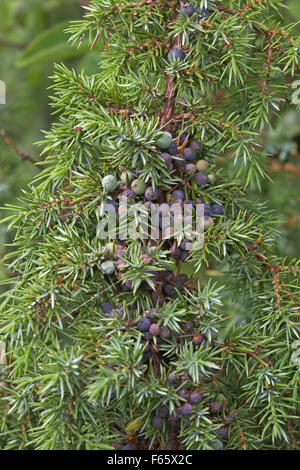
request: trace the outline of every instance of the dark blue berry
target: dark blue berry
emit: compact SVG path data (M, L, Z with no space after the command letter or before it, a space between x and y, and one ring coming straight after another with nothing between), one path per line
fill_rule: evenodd
M166 149L166 152L170 154L171 155L176 155L177 151L177 143L174 141L173 141L168 149Z
M224 210L222 206L218 204L214 204L211 208L211 213L214 215L222 215L224 214Z
M169 51L169 58L171 62L175 61L176 60L180 60L180 61L184 60L186 56L185 52L181 49L177 48L174 48Z
M174 299L178 297L178 294L174 286L168 283L164 283L163 286L163 290L166 296L167 296Z
M210 14L210 11L208 9L204 8L202 9L198 9L199 14L199 18L200 20L203 19L207 18Z
M209 184L209 181L208 176L204 173L200 173L195 176L195 181L198 187L204 186Z
M144 317L138 321L137 325L137 329L141 332L145 332L149 331L149 330L151 323L149 319L145 317Z
M182 15L191 16L195 13L195 9L193 5L187 2L183 4L180 9L180 14Z
M185 159L185 160L190 161L196 160L197 156L197 154L192 148L188 147L186 148L185 149L183 155Z
M110 302L107 302L103 304L103 309L104 313L111 313L113 309L113 308Z

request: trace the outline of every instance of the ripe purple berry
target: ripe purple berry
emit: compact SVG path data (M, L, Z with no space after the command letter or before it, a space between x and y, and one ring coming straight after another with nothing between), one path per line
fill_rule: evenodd
M172 196L172 198L181 200L182 202L185 198L184 191L180 189L176 189L178 190L173 191Z
M149 330L152 335L158 335L160 333L160 329L157 323L153 323L150 327L150 330Z
M185 403L182 408L182 413L184 416L188 416L192 415L194 410L193 411L193 406L191 404L187 403Z
M195 177L195 181L198 187L204 186L209 184L209 180L207 175L204 173L198 173Z
M196 404L198 404L203 400L203 396L198 392L193 392L190 396L189 398L191 402L191 403Z
M185 165L184 170L187 174L191 174L195 172L196 170L196 166L194 164L190 163Z
M148 187L145 192L145 198L149 201L154 201L158 199L160 194L159 188L158 190L156 187L155 191L152 187Z
M129 199L133 199L133 201L136 197L136 193L133 190L129 189L125 190L121 193L121 200L124 201L128 200Z
M192 161L196 160L197 156L197 154L192 148L188 147L186 148L185 149L183 155L186 161Z

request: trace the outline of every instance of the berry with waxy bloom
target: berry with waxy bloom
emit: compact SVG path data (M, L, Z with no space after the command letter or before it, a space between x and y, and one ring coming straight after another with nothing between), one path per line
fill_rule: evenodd
M205 186L209 184L209 180L207 175L206 174L202 172L203 173L198 173L195 177L195 181L198 187Z
M107 175L102 179L102 183L103 189L107 192L111 192L115 190L118 186L118 182L115 176L113 175Z
M154 201L158 199L160 195L160 190L156 188L156 189L151 188L153 187L148 187L145 192L145 198L149 201Z
M172 140L172 136L169 132L165 132L157 139L156 143L158 146L160 148L164 150L171 146Z
M170 154L166 152L165 152L161 154L161 156L164 160L166 163L167 169L172 170L174 167L172 158Z
M188 403L185 403L182 408L182 413L184 416L188 416L192 415L194 410L192 405Z
M186 147L183 154L184 158L188 161L192 161L196 160L197 156L197 153L190 147Z
M153 333L151 334L155 336L158 335L160 333L160 329L157 323L153 323L150 327L150 333Z
M112 261L106 261L100 264L102 265L100 266L101 272L105 275L110 275L114 273L115 271L115 263Z
M198 404L203 400L203 396L198 392L194 392L190 394L189 400L194 404Z
M136 179L132 182L131 187L131 188L134 193L138 195L141 195L145 193L146 188L146 184L140 179Z
M196 166L194 164L190 163L189 163L185 165L184 170L187 174L193 174L196 170Z
M151 325L151 324L150 320L146 317L144 317L138 321L137 324L137 329L141 332L148 332Z
M121 197L120 195L122 201L126 201L132 199L133 201L136 197L136 193L131 189L126 189L121 193Z

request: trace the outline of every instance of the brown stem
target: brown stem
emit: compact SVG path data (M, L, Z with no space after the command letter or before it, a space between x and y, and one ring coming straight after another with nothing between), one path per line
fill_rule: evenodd
M32 163L36 163L35 159L29 155L25 153L16 146L10 139L6 134L5 130L3 128L0 132L0 134L3 138L7 145L15 151L20 157L23 161L27 160L31 162Z

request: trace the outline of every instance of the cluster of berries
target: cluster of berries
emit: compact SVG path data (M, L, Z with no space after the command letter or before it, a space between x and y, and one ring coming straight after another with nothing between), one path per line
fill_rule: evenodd
M213 217L218 217L224 215L224 208L219 204L208 205L199 197L189 200L187 186L177 187L167 192L147 185L137 176L136 172L122 169L119 183L115 175L106 175L102 180L103 189L106 193L110 193L111 197L104 200L106 204L114 206L120 217L127 208L127 204L138 200L144 202L145 209L153 214L159 209L159 226L161 230L161 237L168 240L164 248L169 249L172 257L183 262L188 258L189 252L186 248L188 240L183 239L179 246L177 242L176 224L184 220L183 211L176 215L172 213L175 204L183 209L186 204L195 209L197 204L204 206L204 230L208 230L214 223ZM210 166L207 161L199 158L202 150L201 143L194 140L189 141L189 135L186 130L175 140L169 132L164 132L157 141L157 146L162 150L161 157L168 169L176 172L179 177L187 179L182 173L186 173L188 178L193 178L198 188L202 190L215 180L214 174L208 172ZM101 266L101 270L106 276L114 273L116 268L121 267L123 261L119 259L117 267L112 261L105 261ZM164 229L165 214L152 203L156 201L162 202L169 208L168 215L168 227ZM119 201L115 200L118 196Z
M195 16L200 21L204 20L205 19L210 15L210 11L208 9L204 8L197 7L195 8L192 3L187 2L181 5L180 12L179 10L180 15L187 17L191 17ZM180 61L184 60L186 56L185 52L182 49L178 48L174 48L169 51L169 58L170 62L173 62L177 60Z

